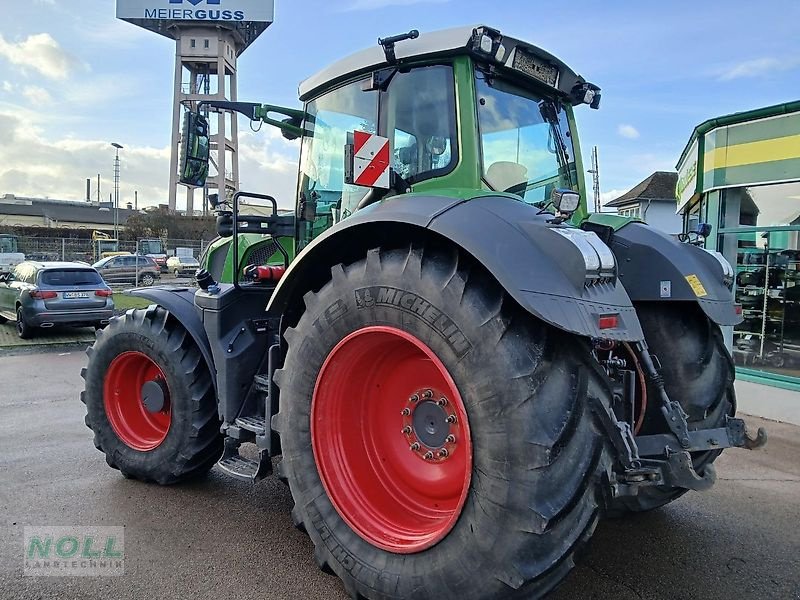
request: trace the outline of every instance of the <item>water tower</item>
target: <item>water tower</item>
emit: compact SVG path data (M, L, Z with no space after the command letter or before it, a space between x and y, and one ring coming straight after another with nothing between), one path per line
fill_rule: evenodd
M237 100L237 59L272 22L274 17L274 0L117 0L117 18L131 23L175 40L176 46L170 169L169 209L175 210L178 191L178 168L181 127L183 110L203 100ZM211 175L203 192L203 211L207 211L207 196L210 191L225 195L237 190L239 185L238 160L238 130L236 118L229 113L220 112L209 116L211 131ZM187 214L194 214L194 188L186 188Z

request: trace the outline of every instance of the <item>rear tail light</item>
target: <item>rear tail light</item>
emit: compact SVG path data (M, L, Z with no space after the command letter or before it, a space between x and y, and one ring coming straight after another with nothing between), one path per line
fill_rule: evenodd
M29 292L31 297L37 299L52 299L57 298L58 294L54 291L48 291L34 290Z
M99 297L110 297L114 294L112 290L97 290L96 292L95 290L95 295Z
M617 328L619 324L619 319L618 315L603 315L598 318L598 328L602 330L605 329L610 329Z

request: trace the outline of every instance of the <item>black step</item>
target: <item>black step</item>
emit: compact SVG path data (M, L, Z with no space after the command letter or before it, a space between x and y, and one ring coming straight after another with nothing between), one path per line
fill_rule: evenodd
M253 432L258 436L264 436L266 432L266 423L264 418L259 416L250 416L246 417L240 417L235 420L235 424L242 429Z
M250 480L254 480L259 468L259 463L236 454L222 459L217 463L220 468L229 475L242 479Z
M256 375L254 378L254 385L255 389L263 393L270 394L270 380L269 375Z
M246 458L239 454L239 450L240 442L228 437L225 441L224 452L222 458L218 461L217 466L227 474L236 478L254 481L260 480L272 473L272 464L270 455L268 451L263 449L259 450L259 461Z

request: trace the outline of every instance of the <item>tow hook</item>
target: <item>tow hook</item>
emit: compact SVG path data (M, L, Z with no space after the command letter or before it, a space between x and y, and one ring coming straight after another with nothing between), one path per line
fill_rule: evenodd
M726 424L730 437L734 443L734 447L741 447L750 450L754 450L765 446L767 442L767 432L762 426L757 429L755 437L752 437L748 431L746 425L743 420L729 417Z

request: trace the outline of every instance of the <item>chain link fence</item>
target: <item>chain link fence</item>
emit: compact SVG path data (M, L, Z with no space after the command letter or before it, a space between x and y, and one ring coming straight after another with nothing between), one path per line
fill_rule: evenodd
M62 238L54 237L22 236L18 238L19 252L23 252L28 260L51 261L79 261L91 264L100 259L99 254L94 242L87 238ZM193 258L199 258L210 242L205 240L168 239L162 240L164 252L168 257L178 255L187 256L190 251ZM120 252L136 253L140 245L138 241L119 241L118 246ZM110 250L101 242L103 252Z

